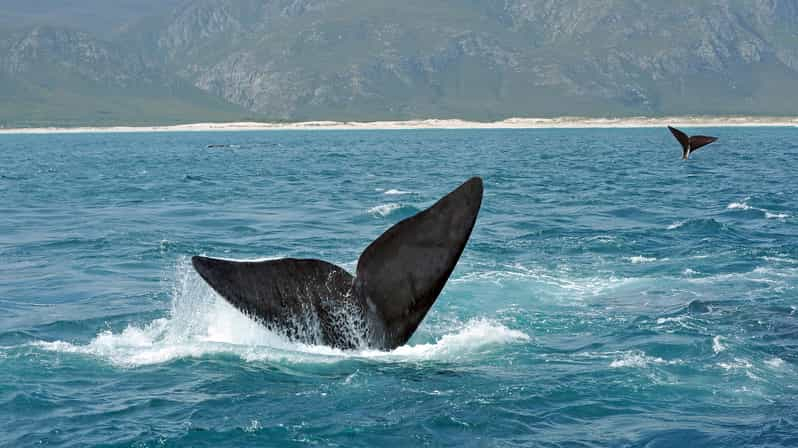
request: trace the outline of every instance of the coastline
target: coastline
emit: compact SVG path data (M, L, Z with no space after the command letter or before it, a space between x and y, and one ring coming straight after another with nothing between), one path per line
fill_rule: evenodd
M312 121L288 123L256 122L202 123L156 126L115 126L0 128L0 134L47 134L70 133L124 133L147 132L197 132L311 130L410 130L433 129L536 129L559 128L640 128L663 127L669 125L680 127L798 127L798 117L758 117L685 116L681 117L655 117L597 118L575 117L545 118L513 118L492 122L480 122L455 119L421 119L417 120L364 122L352 121L341 122L333 121Z

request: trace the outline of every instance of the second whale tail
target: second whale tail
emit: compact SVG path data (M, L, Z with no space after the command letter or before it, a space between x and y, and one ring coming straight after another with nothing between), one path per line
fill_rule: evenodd
M717 140L717 137L704 136L700 135L694 136L689 136L680 130L670 126L667 127L681 145L683 149L683 154L682 158L686 160L692 152Z

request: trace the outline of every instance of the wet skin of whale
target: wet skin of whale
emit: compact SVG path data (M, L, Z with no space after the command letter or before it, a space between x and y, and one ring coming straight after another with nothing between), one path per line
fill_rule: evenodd
M290 258L264 261L235 261L196 256L192 257L192 264L201 277L220 295L238 309L269 327L301 342L323 344L344 349L365 347L389 350L405 344L415 331L439 295L466 246L480 209L484 185L478 176L470 179L427 209L394 225L369 245L359 257L355 277L342 268L322 260Z

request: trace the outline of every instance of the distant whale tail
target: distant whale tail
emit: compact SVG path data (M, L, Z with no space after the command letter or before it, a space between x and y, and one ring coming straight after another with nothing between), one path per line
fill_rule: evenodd
M363 345L383 349L392 349L407 342L423 319L444 287L467 243L481 205L483 190L482 180L475 176L425 210L396 224L371 243L360 256L354 277L342 268L321 260L309 259L285 259L262 261L235 261L196 256L192 258L194 268L206 282L228 302L272 328L278 329L291 338L308 343L319 343L341 348L353 348Z
M692 152L717 140L717 137L703 136L699 135L690 137L686 134L678 129L668 126L668 128L673 135L681 145L683 149L683 159L687 159Z

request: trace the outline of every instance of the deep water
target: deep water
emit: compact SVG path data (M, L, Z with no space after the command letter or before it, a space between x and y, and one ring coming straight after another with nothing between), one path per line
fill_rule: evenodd
M721 128L700 130L721 138L683 163L679 146L666 129L347 131L123 134L0 135L0 446L367 446L566 446L570 447L797 446L798 434L798 128ZM471 239L446 288L409 344L390 353L364 349L349 352L292 343L252 322L217 297L193 272L188 259L194 253L227 258L318 257L353 270L361 250L388 227L428 206L473 174L486 180L483 207Z

